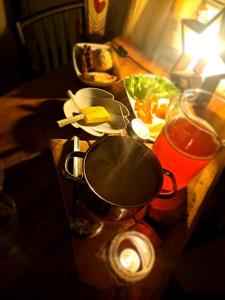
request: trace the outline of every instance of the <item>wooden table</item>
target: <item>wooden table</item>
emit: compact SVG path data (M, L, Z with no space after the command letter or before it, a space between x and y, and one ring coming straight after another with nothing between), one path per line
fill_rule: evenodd
M189 186L182 197L185 209L184 217L177 220L166 232L163 236L159 236L159 253L153 272L143 281L132 286L116 286L110 281L105 284L103 275L96 271L97 266L92 265L95 280L91 284L87 281L91 278L86 275L89 270L78 270L79 260L86 266L85 261L85 254L101 251L101 235L94 240L82 241L71 239L68 217L71 198L71 190L65 187L72 185L63 179L60 174L63 157L71 148L71 137L77 135L83 142L94 138L71 126L59 129L55 121L63 117L63 106L66 96L66 91L70 88L73 92L85 86L75 77L72 65L68 64L38 79L28 83L0 98L0 156L5 166L5 174L4 191L13 197L17 205L18 221L14 234L4 245L6 256L0 259L0 293L1 299L23 298L52 299L106 299L157 299L161 297L178 259L190 238L202 212L210 199L211 194L224 165L224 152L220 152L217 156ZM149 67L152 72L158 74L167 75L145 58L138 49L122 38L115 40L127 49L130 55L141 64ZM122 78L130 73L145 72L128 58L118 57ZM112 92L117 99L129 106L123 86L123 82L111 86L108 90ZM90 254L87 262L92 263ZM104 290L99 286L102 280Z

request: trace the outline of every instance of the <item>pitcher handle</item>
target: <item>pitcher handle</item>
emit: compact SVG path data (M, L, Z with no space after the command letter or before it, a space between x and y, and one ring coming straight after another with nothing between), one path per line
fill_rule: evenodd
M85 152L79 151L72 151L74 152L70 152L65 161L64 167L62 171L65 177L76 181L82 183L86 182L85 181L83 177L83 175L78 176L74 176L68 169L68 165L70 160L75 157L82 158L84 158L86 154Z
M166 169L162 168L163 174L164 174L169 177L172 183L172 191L164 192L159 193L157 197L163 199L172 198L170 197L174 196L177 190L176 178L175 178L174 174L170 171Z

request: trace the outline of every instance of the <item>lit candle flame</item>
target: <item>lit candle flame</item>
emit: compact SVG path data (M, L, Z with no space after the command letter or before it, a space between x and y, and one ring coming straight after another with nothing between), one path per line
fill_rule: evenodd
M133 273L134 273L139 269L140 265L140 258L137 252L134 250L130 248L127 248L123 250L120 255L120 262L123 267L127 270Z

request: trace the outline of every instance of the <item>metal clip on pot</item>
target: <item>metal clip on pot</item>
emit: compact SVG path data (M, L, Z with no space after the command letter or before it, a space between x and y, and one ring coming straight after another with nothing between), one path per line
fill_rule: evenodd
M75 159L78 158L83 158L85 157L85 153L80 151L74 151L70 153L69 154L65 161L63 173L67 178L77 181L81 183L83 183L85 182L83 178L83 174L77 174L79 173L73 174L71 173L68 168L70 160L73 158Z

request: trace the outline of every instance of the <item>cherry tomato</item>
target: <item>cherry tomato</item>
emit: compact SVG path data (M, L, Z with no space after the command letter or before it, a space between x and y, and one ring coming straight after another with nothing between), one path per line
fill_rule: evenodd
M139 109L143 104L141 101L137 100L136 99L134 108L137 112Z
M169 101L167 102L163 102L161 103L159 102L156 110L155 113L158 118L165 119L166 115L166 112L168 107Z
M148 103L147 102L145 103L139 108L137 112L138 118L140 118L144 123L149 124L152 122L152 117L150 107Z

